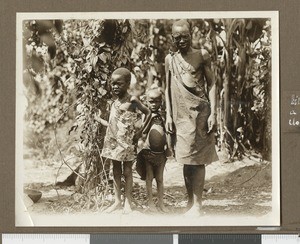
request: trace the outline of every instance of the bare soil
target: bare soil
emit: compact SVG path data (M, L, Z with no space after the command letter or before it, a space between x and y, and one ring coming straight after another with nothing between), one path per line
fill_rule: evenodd
M70 141L74 141L74 138L66 137L68 134L68 124L62 131L58 131L56 141L52 132L47 135L50 140L45 144L41 143L40 145L48 145L34 150L25 146L23 180L25 189L35 189L42 192L42 197L38 202L34 203L27 197L25 203L27 210L30 215L37 215L41 214L51 216L51 215L81 213L81 214L102 213L103 209L113 203L113 194L112 185L108 186L107 191L105 195L98 191L93 191L86 194L77 193L75 186L63 187L56 186L57 181L63 181L73 172L61 160L62 157L73 170L80 164L79 156L74 153ZM224 153L218 151L219 161L214 162L206 167L206 171L205 190L203 196L203 205L202 209L203 215L231 216L234 215L257 217L268 215L272 210L272 163L261 161L258 156L253 153L252 157L248 157L229 163L225 163L228 161ZM165 191L164 202L169 212L163 215L171 216L175 215L178 216L186 210L187 199L182 170L182 165L178 164L173 158L167 161L164 173L164 181ZM141 214L148 216L154 215L147 209L147 198L145 186L145 182L141 180L138 174L134 171L134 186L133 193L134 215L139 219ZM156 191L156 185L154 182L153 187L155 197ZM61 148L62 155L58 153L57 147Z
M243 161L238 161L231 163L214 162L206 167L206 178L205 189L203 197L203 212L209 214L219 214L223 215L230 214L257 215L257 216L267 214L271 209L272 192L271 181L271 163L262 162L258 162L252 159L246 159ZM41 191L43 195L41 199L36 203L29 206L29 212L46 213L69 213L101 211L101 206L98 202L97 192L89 194L84 194L76 193L75 186L65 187L58 187L54 185L58 181L62 181L72 172L69 168L59 163L54 163L50 165L47 163L35 163L26 159L24 187ZM187 199L182 172L182 166L173 160L168 160L164 175L165 193L165 197L164 201L171 214L184 212L186 207ZM145 182L139 179L138 175L134 172L134 185L133 196L135 209L142 212L147 212L147 198L145 186ZM102 207L112 202L113 198L113 193L111 185L107 193L106 203ZM69 164L75 168L76 162L71 162L70 158ZM156 186L154 182L153 187L155 193Z

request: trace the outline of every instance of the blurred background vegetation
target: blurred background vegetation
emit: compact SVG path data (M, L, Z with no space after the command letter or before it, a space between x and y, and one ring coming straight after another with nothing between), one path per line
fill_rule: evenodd
M23 22L23 79L26 102L24 144L32 156L42 159L52 159L57 156L62 160L64 154L72 152L78 156L85 165L84 173L90 177L83 177L86 183L103 172L103 163L100 154L105 133L105 128L95 120L95 115L100 109L102 117L107 119L112 98L109 83L110 76L113 70L120 66L129 68L134 75L130 92L141 97L150 86L165 86L164 58L171 51L176 51L172 43L171 32L172 20L157 19L153 20L75 20L27 20ZM219 150L225 152L229 162L246 156L257 155L264 160L270 160L271 154L271 23L269 19L194 19L189 21L192 27L192 44L194 48L204 48L210 53L212 60L212 68L215 76L217 88L218 110L216 139Z

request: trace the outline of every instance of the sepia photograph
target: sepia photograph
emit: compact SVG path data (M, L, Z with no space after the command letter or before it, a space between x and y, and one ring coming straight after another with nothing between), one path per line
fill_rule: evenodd
M196 12L143 12L17 13L16 88L16 163L15 226L71 226L124 227L163 226L167 227L192 226L280 226L280 218L279 57L278 12L270 11Z

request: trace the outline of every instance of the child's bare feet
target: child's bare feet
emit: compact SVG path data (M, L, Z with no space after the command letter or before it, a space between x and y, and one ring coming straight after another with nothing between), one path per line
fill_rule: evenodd
M108 213L109 213L113 212L122 208L122 206L121 202L115 202L114 204L109 207L103 212Z
M148 208L150 212L156 212L156 208L154 203L152 202L148 202Z
M132 212L132 208L131 204L128 199L125 199L125 201L123 211L124 214L128 214Z

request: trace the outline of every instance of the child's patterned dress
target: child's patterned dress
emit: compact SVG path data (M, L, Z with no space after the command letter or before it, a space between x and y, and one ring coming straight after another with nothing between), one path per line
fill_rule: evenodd
M135 160L136 156L136 146L133 141L133 138L136 132L135 125L138 119L138 113L125 110L121 110L117 104L115 101L112 105L109 120L109 125L108 125L104 141L104 144L102 152L102 156L113 160L120 161L131 161Z

